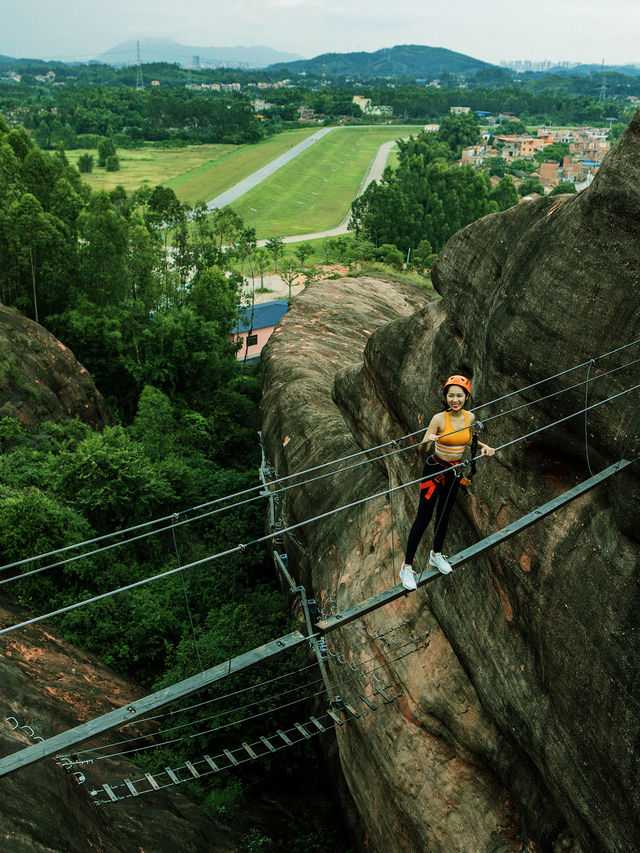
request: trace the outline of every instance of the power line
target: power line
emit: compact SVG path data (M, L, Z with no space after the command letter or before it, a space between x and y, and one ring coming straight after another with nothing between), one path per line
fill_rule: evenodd
M230 669L237 672L269 659L288 649L292 649L309 642L311 638L295 631L234 658L232 668L225 662L197 675L117 709L47 740L0 759L0 777L67 748L141 717L144 713L176 701L226 677ZM459 567L548 516L636 461L621 460L498 531L453 556L450 561L453 566ZM407 592L400 585L379 593L317 625L317 631L325 635L394 601L407 596ZM416 583L421 586L442 577L436 569L422 571ZM337 715L327 711L339 722ZM385 694L379 687L376 692Z
M273 532L261 537L189 563L181 567L174 568L58 609L11 626L0 629L0 635L46 619L55 617L87 605L145 585L154 581L169 577L177 572L205 564L244 551L248 548L271 540L274 536ZM385 497L390 493L419 483L424 479L420 477L411 481L341 506L281 529L279 535L298 529L308 524L331 516L344 510L353 508L376 498ZM516 444L585 412L592 410L640 388L639 384L589 406L501 445L495 448L496 452ZM469 465L474 460L466 460L461 466ZM483 458L483 453L475 457L476 461Z
M308 665L265 681L243 688L220 697L214 697L188 706L150 717L140 718L131 723L125 723L123 727L134 725L138 726L146 722L156 722L161 719L174 716L234 697L252 690L266 686L277 681L297 675L317 666L315 662ZM278 699L298 690L305 690L322 682L323 678L319 677L302 685L298 685L270 696L261 698L232 709L225 709L206 717L198 719L199 723L222 716L232 714L265 701ZM86 755L140 740L145 740L155 735L146 734L95 747L89 747L83 750L75 751L72 755L79 756ZM401 623L392 628L378 634L369 635L369 641L350 646L345 650L344 654L355 651L364 646L368 646L371 640L382 640L384 644L388 635L407 624ZM411 636L407 642L394 644L398 648L403 648L412 643L416 644L428 636L428 632L415 638ZM163 734L193 725L189 722L175 725L163 730ZM383 655L379 650L376 655L358 662L359 667L378 659ZM331 656L336 658L341 665L349 665L353 672L359 672L347 662L340 660L341 655L337 654L329 649ZM360 670L359 677L370 678L375 669L370 673ZM349 682L342 681L335 686L340 687ZM69 754L61 753L59 757L67 758ZM239 721L230 721L231 725Z
M79 554L0 581L0 585L22 579L115 548L152 536L169 531L176 527L191 523L246 504L265 496L262 492L251 497L178 522L175 518L256 492L264 487L260 484L247 488L178 512L80 542L0 566L0 572L33 562L120 536L171 520L171 525L98 548L83 554ZM358 457L381 450L424 432L423 428L383 443L273 480L269 485L274 486ZM490 406L588 365L592 365L602 359L640 343L640 338L587 361L477 406L469 410L474 412ZM355 464L273 490L272 494L277 495L290 489L343 473L373 462L377 462L399 453L414 449L420 445L411 444L405 447L397 448L379 456L362 460ZM581 382L484 419L486 423L579 387ZM599 379L638 363L639 358L593 378Z
M244 724L287 709L303 702L312 700L324 694L324 690L320 690L254 714L188 735L186 740L207 736L226 729ZM185 738L178 737L163 741L113 753L107 753L80 761L71 759L73 764L79 764L123 756L171 745L179 742ZM411 652L403 654L389 660L383 659L384 662L375 667L369 672L359 672L337 683L335 687L342 688L362 678L370 679L374 673L416 652L426 648L428 644L421 646L414 643L415 648ZM58 758L68 758L90 753L98 750L130 743L143 739L147 739L152 735L142 736L92 749L88 749L70 754L60 754ZM178 725L167 730L163 734L193 725L190 723ZM210 717L196 721L199 724L220 715ZM411 643L407 642L400 647L404 648ZM311 684L321 682L321 678ZM235 711L243 710L238 707Z

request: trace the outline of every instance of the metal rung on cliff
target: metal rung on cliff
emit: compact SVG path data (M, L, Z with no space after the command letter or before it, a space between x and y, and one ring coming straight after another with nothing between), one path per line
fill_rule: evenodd
M221 679L268 659L282 652L299 646L334 630L408 594L401 585L397 585L318 623L316 632L307 622L308 637L297 631L291 633L194 676L44 741L0 759L0 777L44 758L67 752L70 748L95 736L126 724L155 710L198 691ZM455 568L484 553L567 504L636 461L622 459L504 528L450 558L451 565ZM417 585L423 585L443 576L437 570L430 568L417 577Z
M96 805L105 805L177 785L227 770L231 770L245 763L264 758L273 753L299 744L362 716L361 712L347 702L329 709L319 719L313 715L303 723L295 723L284 731L279 729L268 737L260 736L258 740L250 744L246 742L231 749L224 749L213 758L205 753L201 758L185 762L177 768L166 767L154 773L144 772L137 778L123 778L120 782L102 785L90 791ZM368 709L367 713L376 710L376 706L364 697L359 697ZM391 702L400 697L402 693L387 696ZM394 685L389 684L387 690Z
M497 532L450 557L449 562L454 569L461 566L542 519L596 486L603 481L632 464L633 461L623 459L586 480ZM402 597L410 594L403 586L399 584L341 612L330 618L317 623L318 630L325 634L338 628ZM417 585L421 586L443 577L437 569L431 567L416 576Z

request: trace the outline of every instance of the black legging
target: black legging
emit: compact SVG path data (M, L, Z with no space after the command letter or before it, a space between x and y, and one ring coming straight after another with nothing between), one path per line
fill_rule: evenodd
M423 471L423 482L431 480L426 489L421 487L417 515L409 534L404 562L412 565L416 550L431 519L434 508L437 504L433 548L435 553L441 552L446 533L450 515L460 484L460 479L453 474L454 466L431 454L427 459Z

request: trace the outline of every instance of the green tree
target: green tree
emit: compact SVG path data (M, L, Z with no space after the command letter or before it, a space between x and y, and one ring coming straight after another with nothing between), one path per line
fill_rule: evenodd
M562 194L569 194L576 193L577 191L574 183L567 181L561 182L554 187L549 194L551 196Z
M485 165L488 166L489 174L493 176L503 177L506 171L507 164L503 157L492 157L485 160Z
M296 245L295 249L295 253L299 259L301 266L304 266L307 258L313 253L313 248L308 242L303 242Z
M109 195L104 190L93 194L87 207L78 220L79 233L82 238L80 249L82 284L85 293L94 301L100 305L120 302L126 297L128 289L127 254L129 245L128 222L113 209Z
M120 165L119 158L114 154L107 157L105 161L105 167L106 171L111 172L119 171Z
M255 265L259 271L260 275L260 288L264 290L264 272L268 267L272 256L266 247L257 247L253 253L253 258Z
M93 169L94 163L94 157L87 152L79 156L77 163L78 169L80 173L84 174L91 173Z
M448 114L441 122L437 135L439 140L447 145L454 155L455 159L460 159L462 148L479 143L481 139L478 118L473 112L465 114Z
M220 268L212 267L201 272L194 279L190 287L188 302L203 319L216 325L221 334L230 334L234 326L238 300L237 279L229 279Z
M389 244L383 244L378 251L381 259L383 263L396 269L402 270L404 263L404 256L395 245Z
M569 146L565 143L559 142L555 142L537 151L536 151L534 158L538 163L545 162L555 161L562 165L564 157L569 154Z
M490 194L490 199L496 202L500 211L503 211L517 204L519 200L518 192L510 175L505 175Z
M100 140L97 147L98 155L98 167L105 167L107 159L108 157L116 155L116 147L114 141L110 138L105 138Z
M219 246L221 250L223 244L232 245L241 234L244 228L244 224L242 218L228 206L215 211L212 216L213 222L213 232L219 236Z
M283 239L278 237L272 237L267 240L265 244L266 247L273 257L275 266L275 272L278 273L278 258L283 255L285 248Z
M38 199L32 193L26 193L10 206L6 221L8 242L6 248L13 257L12 272L15 278L16 305L24 310L28 308L32 311L34 320L39 323L39 292L42 288L42 279L51 281L62 276L64 269L62 258L65 247L64 227L60 220L44 211ZM48 293L47 298L47 307L51 309L53 293Z
M295 260L289 256L285 256L282 261L280 267L280 275L283 281L288 287L288 294L290 300L292 296L292 287L299 275L299 268Z
M525 178L517 189L518 193L521 197L534 193L538 193L541 196L545 194L543 186L537 178Z

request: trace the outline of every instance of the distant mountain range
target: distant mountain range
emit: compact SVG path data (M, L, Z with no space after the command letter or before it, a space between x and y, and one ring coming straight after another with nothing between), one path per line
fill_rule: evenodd
M197 57L200 67L215 67L224 66L229 67L262 68L271 64L301 60L301 55L281 52L265 46L247 47L208 47L184 45L168 38L139 38L141 63L163 62L174 63L187 67L194 67L194 57ZM111 65L132 65L137 63L137 40L132 40L119 44L97 56L95 61Z
M396 77L405 76L415 78L436 76L446 72L464 74L473 73L481 69L492 67L491 64L457 52L442 48L417 45L401 45L382 49L371 53L362 52L342 54L330 53L320 55L312 59L288 62L279 62L269 68L273 69L286 68L295 74L305 72L332 76L369 77Z
M504 68L445 48L417 45L400 45L372 52L336 53L325 53L310 59L304 59L300 55L281 52L266 46L210 47L184 45L167 38L141 38L139 42L141 63L172 63L188 68L224 67L246 69L268 68L269 70L324 75L328 77L375 78L407 77L414 79L432 79L447 73L469 76L483 69L499 70L505 75L517 73ZM574 76L587 76L605 71L636 77L640 75L640 64L602 66L598 64L583 64L569 67L559 66L536 72L535 76L561 75ZM137 40L131 40L119 44L97 56L93 61L114 66L131 66L137 63ZM29 65L53 66L84 63L70 63L0 56L0 68L17 68Z

